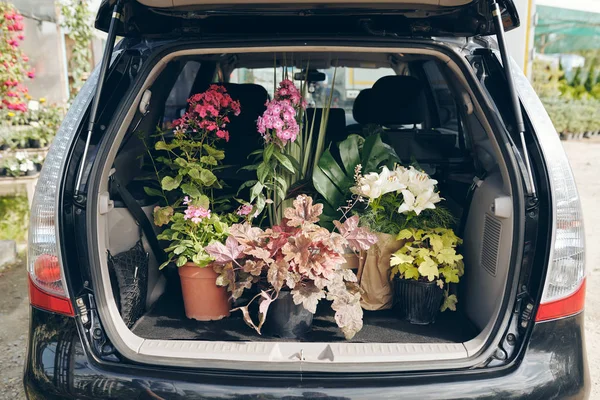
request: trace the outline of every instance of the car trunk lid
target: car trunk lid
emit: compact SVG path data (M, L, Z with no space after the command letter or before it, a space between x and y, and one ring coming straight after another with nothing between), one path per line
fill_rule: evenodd
M197 34L220 34L259 33L263 32L313 35L322 33L353 34L368 33L367 26L374 30L384 30L399 36L448 36L465 37L496 34L492 18L492 5L486 0L382 0L375 2L307 1L293 2L289 0L252 2L245 0L206 1L194 0L125 0L121 18L123 23L118 32L119 36L143 36L166 35L177 36ZM501 9L504 28L507 31L519 26L519 18L512 0L498 0ZM102 0L96 19L96 27L104 31L108 30L115 0Z

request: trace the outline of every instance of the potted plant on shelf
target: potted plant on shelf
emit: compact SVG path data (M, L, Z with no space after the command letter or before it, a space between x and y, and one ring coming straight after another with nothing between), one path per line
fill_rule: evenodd
M397 237L404 242L403 246L391 255L391 272L395 285L395 297L397 301L397 307L403 317L414 324L429 324L434 322L438 312L448 309L456 310L457 298L455 294L449 294L449 283L458 283L460 278L464 273L463 256L456 253L456 246L462 242L451 229L438 228L430 229L420 229L410 228L401 230Z
M230 300L225 287L217 286L217 275L213 268L213 257L204 249L208 244L225 241L230 224L237 219L233 214L217 213L214 192L222 186L214 172L224 158L224 152L216 148L220 140L229 141L229 133L226 129L230 115L240 113L239 102L233 100L224 87L212 84L208 90L190 97L188 111L174 123L173 137L169 139L161 132L161 139L155 143L155 150L162 154L155 159L163 168L159 168L150 156L160 184L160 189L146 188L148 194L162 198L164 203L161 207L157 206L154 211L155 225L167 227L157 238L171 243L166 249L168 260L159 267L163 268L172 262L178 267L187 317L199 320L217 320L229 315Z
M360 292L355 274L350 270L341 268L346 246L356 251L366 250L376 241L376 237L364 228L358 227L358 217L352 217L343 222L335 221L340 233L331 232L317 225L323 205L313 203L313 198L301 194L293 202L293 207L284 209L284 218L280 224L264 230L248 223L232 225L226 244L215 242L205 248L220 266L220 282L229 286L234 298L239 297L245 288L257 285L260 291L247 304L236 309L241 311L247 324L260 334L264 331L271 335L286 338L299 338L309 331L320 300L328 299L335 314L335 320L347 339L351 339L362 327L362 309L360 305ZM258 299L258 323L252 318L250 305Z

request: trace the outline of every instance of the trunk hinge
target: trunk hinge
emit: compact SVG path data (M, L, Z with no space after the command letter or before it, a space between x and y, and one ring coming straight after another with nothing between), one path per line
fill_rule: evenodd
M512 68L505 40L505 34L500 7L497 0L491 0L491 6L494 24L499 48L506 77L507 83L515 118L516 126L521 142L523 158L528 175L527 179L529 183L528 193L532 198L536 198L536 190L530 160L526 146L525 135L525 126L519 100L512 75Z
M111 20L100 68L98 81L90 112L86 140L80 166L77 175L74 194L75 194L75 200L80 203L85 201L80 192L81 183L86 165L85 165L92 135L97 123L97 116L99 108L99 104L109 65L115 42L118 23L123 20L121 12L123 8L123 0L118 0L114 6Z
M96 355L107 361L119 361L116 350L106 335L99 319L94 297L92 294L88 293L76 299L76 303L79 313L78 313L81 323L91 345Z

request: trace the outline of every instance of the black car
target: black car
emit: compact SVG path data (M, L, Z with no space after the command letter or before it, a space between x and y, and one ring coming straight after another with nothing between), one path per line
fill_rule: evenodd
M29 232L29 278L31 317L24 385L30 399L78 398L327 399L551 399L586 399L590 386L584 339L585 245L580 201L568 161L546 111L524 75L507 55L503 32L520 24L512 0L406 0L374 2L332 2L156 0L103 0L95 24L108 34L105 56L74 101L48 153L33 199ZM138 178L149 168L147 150L157 126L166 129L186 110L186 99L213 84L224 85L245 111L232 125L228 164L241 167L250 153L261 146L255 122L274 90L273 66L280 78L283 69L314 75L313 115L322 115L323 100L335 97L327 122L327 141L334 144L367 124L378 124L404 163L417 163L437 180L456 218L466 266L456 313L444 313L431 325L400 323L393 313L365 313L363 330L349 341L327 327L332 323L324 316L317 334L298 341L255 336L237 316L226 323L203 324L184 318L176 278L169 267L159 272L155 241L147 218L156 203L140 186ZM109 264L140 242L147 254L143 305L134 320L122 318L118 296L125 296ZM384 76L390 85L365 101L369 88ZM228 180L244 182L244 172L231 167ZM390 110L383 120L370 112L374 107ZM325 80L335 81L335 92L320 88Z

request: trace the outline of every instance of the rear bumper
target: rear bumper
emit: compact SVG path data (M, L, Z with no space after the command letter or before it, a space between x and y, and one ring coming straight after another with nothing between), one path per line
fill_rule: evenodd
M583 328L583 314L559 320L536 324L523 359L516 367L505 370L472 371L452 376L370 376L330 375L310 376L286 373L272 373L268 376L247 372L190 371L171 369L167 371L150 367L99 363L89 356L79 337L74 319L32 308L29 344L24 377L25 390L30 399L121 398L147 398L274 399L393 399L397 398L444 399L588 399L590 387Z

